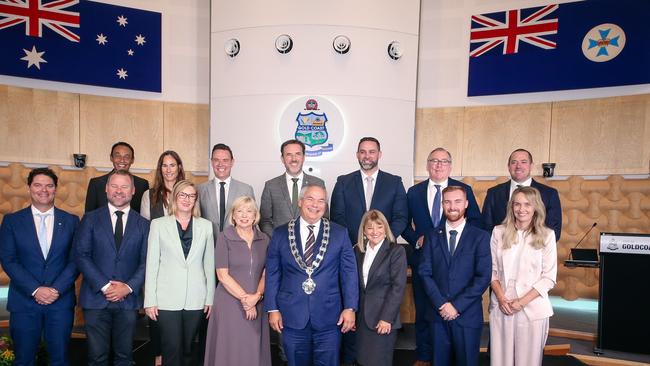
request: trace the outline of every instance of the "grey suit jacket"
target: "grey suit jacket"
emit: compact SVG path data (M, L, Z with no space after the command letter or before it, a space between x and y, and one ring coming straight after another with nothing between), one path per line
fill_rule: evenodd
M215 287L215 281L214 248L211 223L203 218L194 217L192 221L192 244L187 258L185 259L180 239L175 216L169 215L152 220L148 243L146 267L144 307L156 306L161 310L198 310L203 309L205 305L212 305Z
M285 172L281 175L267 181L266 180L261 199L260 209L261 217L259 225L262 232L266 233L271 238L274 229L289 222L290 220L298 217L299 213L299 209L293 210L286 179ZM325 187L324 181L314 176L304 173L302 187L309 184L316 184Z
M220 233L219 220L219 208L217 203L215 179L212 179L198 186L198 189L200 201L201 217L202 217L212 222L213 227L214 241L216 243L218 234ZM254 199L255 198L253 188L249 185L233 178L231 181L226 200L226 215L224 221L224 228L230 226L230 210L235 199L242 196L248 196Z

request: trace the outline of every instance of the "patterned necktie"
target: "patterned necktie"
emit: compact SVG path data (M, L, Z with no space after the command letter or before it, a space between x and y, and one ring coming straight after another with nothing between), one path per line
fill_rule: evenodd
M219 182L220 186L219 205L219 224L220 222L219 231L223 231L225 219L226 202L225 193L225 182Z
M436 191L431 209L431 220L434 228L435 228L439 225L441 214L440 216L441 202L441 189L440 191L441 185L440 185L435 184Z
M370 210L371 203L374 189L373 181L373 177L370 176L365 178L366 180L366 190L365 194L366 206L366 210Z
M116 248L117 251L119 251L123 237L123 219L122 219L124 212L119 210L114 212L117 217L116 223L115 225L114 236Z
M308 225L309 232L308 235L305 246L304 255L303 254L304 260L306 265L311 265L313 257L313 253L315 241L315 237L313 229L314 229L314 225Z
M43 214L44 213L37 213L36 215L40 218L40 222L38 232L38 238L41 250L43 254L44 258L46 258L49 251L48 239L46 222L47 218L51 214L47 213Z
M450 230L449 232L450 236L449 243L449 247L450 255L452 255L452 257L454 253L456 248L456 237L458 233L456 230Z
M299 197L298 188L298 178L291 178L293 182L292 191L291 204L292 202L292 210L294 214L297 212L298 204L298 195Z

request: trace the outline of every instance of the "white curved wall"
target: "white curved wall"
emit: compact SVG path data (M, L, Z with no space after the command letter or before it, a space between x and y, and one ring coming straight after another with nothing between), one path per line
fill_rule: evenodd
M211 143L224 142L233 148L236 161L232 176L252 184L259 198L265 180L280 174L284 169L280 162L279 146L288 136L280 134L280 118L288 104L298 97L312 95L326 97L338 107L344 119L344 140L334 151L321 158L308 158L305 167L313 169L313 173L325 179L328 189L332 189L337 176L359 168L354 154L360 137L374 136L381 140L383 155L380 165L382 169L402 176L407 187L412 184L413 164L413 150L419 18L419 1L360 1L352 3L343 1L317 2L293 1L249 1L242 3L220 0L213 0L211 24ZM292 51L284 56L275 50L275 38L282 34L289 34L295 42ZM341 34L348 36L352 45L349 53L341 56L332 50L333 37ZM394 40L400 41L406 54L397 62L387 56L387 45ZM242 49L237 57L231 58L224 54L224 43L231 38L238 38Z

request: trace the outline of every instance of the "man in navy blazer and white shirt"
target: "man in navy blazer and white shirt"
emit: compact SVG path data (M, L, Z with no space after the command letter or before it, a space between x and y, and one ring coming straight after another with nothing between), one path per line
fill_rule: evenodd
M68 347L74 318L75 294L74 282L79 274L70 256L74 232L79 222L79 218L55 207L54 202L58 180L56 174L48 168L36 168L29 173L27 181L31 202L30 206L4 217L0 230L0 259L3 268L10 279L7 308L10 313L10 333L14 344L15 358L14 365L33 365L42 336L47 346L50 365L68 365Z
M475 227L482 227L482 217L475 197L471 187L455 179L449 178L452 168L452 158L450 153L441 146L432 150L427 159L427 170L430 178L409 188L407 193L408 211L408 224L402 235L406 239L413 249L409 259L409 263L412 269L412 280L414 300L416 311L415 325L416 329L416 365L421 366L430 365L432 358L432 347L429 322L425 319L425 311L429 303L418 272L418 266L421 260L423 249L424 235L429 231L445 221L445 217L442 202L442 190L449 186L459 186L464 188L467 196L468 207L465 212L467 221Z
M149 221L130 208L130 202L135 192L133 176L126 170L114 170L109 175L106 187L108 205L85 214L75 237L74 246L76 263L83 276L80 294L80 305L84 312L88 349L88 365L107 365L111 342L114 355L113 366L131 366L133 362L132 345L138 309L142 308L143 300L142 288L144 283Z
M501 224L505 218L508 202L513 191L520 186L531 186L539 191L546 210L546 225L555 232L556 241L559 241L562 227L562 211L558 191L554 188L540 183L531 178L531 171L533 167L533 158L531 153L524 149L516 149L511 154L508 160L508 168L511 178L509 181L495 186L488 190L483 206L482 212L485 229L491 232L495 226Z
M433 364L437 366L467 366L478 365L481 333L483 325L482 295L490 284L492 269L490 242L490 237L488 233L469 224L464 216L468 203L465 188L457 186L449 186L443 190L443 206L446 220L425 235L422 260L419 266L419 272L429 301L426 316L431 323L431 334L433 341Z

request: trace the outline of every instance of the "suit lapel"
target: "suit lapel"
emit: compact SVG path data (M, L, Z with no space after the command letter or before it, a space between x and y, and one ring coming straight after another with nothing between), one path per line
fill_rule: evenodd
M365 287L366 287L363 281L363 271L362 273L363 264L365 256L365 253L359 251L359 250L355 249L355 257L356 257L358 272L357 270L358 276L358 281L361 286L361 290L365 291Z
M32 244L35 250L37 250L41 258L45 259L42 254L42 251L40 247L40 243L38 239L37 226L38 223L35 222L31 209L31 206L28 206L22 213L24 224L27 228L27 232L31 238Z
M137 215L132 208L129 212L128 217L124 231L124 233L119 252L122 252L129 243L132 238L135 234L136 226L136 220L135 216Z
M383 192L383 188L384 182L382 171L378 171L377 179L374 183L373 187L373 191L370 208L371 207L372 208L377 206L377 200L381 198L381 195L374 195L374 192Z
M219 226L219 212L216 195L216 178L209 181L207 188L207 205L206 209L209 211L214 212L212 219L214 225Z
M364 186L363 188L364 183L361 176L362 173L358 172L355 172L355 177L353 180L353 185L354 185L358 195L361 205L364 209L365 212L366 210L366 205L365 201Z
M433 228L433 224L430 219L431 215L430 211L430 207L428 207L428 199L427 195L428 185L429 179L419 184L417 192L417 201L422 203L421 208L422 206L422 216L430 218L426 221L429 223L428 227Z
M112 226L111 215L107 205L102 207L101 217L100 215L98 225L100 230L104 231L104 235L108 238L107 243L109 243L113 250L117 253L115 244L113 227ZM123 238L123 245L124 243L124 236ZM128 225L128 220L127 223Z
M439 248L442 252L448 266L450 266L451 261L451 257L449 251L449 245L447 240L447 236L446 232L444 228L440 228L437 232L438 238Z
M388 253L390 243L387 242L387 240L384 240L379 249L379 250L374 259L369 270L368 275L367 284L370 284L372 279L373 279L376 272Z
M287 206L288 211L291 213L292 217L295 217L295 213L292 206L291 198L289 194L288 189L286 178L284 174L279 177L279 185L280 189L283 199ZM304 184L304 178L303 180L303 186Z
M303 246L302 242L300 226L301 218L298 218L295 223L294 230L295 237L296 239L296 243L297 249L301 257L303 256Z
M185 263L186 259L183 252L178 230L177 226L177 222L174 216L172 215L166 217L168 217L169 223L167 226L167 233L172 240L171 246L173 246L172 250L181 261ZM188 255L188 259L192 253L192 247ZM193 233L194 236L194 230Z
M51 242L48 252L48 259L51 253L58 248L57 240L60 234L60 231L65 227L61 219L61 212L55 206L54 210L53 231Z

